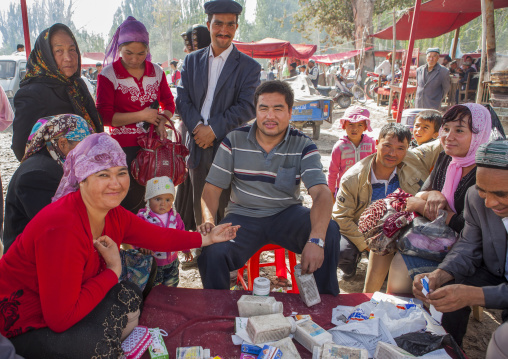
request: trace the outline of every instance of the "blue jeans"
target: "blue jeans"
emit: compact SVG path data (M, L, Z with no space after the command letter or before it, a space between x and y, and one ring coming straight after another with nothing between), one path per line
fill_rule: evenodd
M311 229L310 214L310 209L300 205L294 205L270 217L256 218L233 214L228 214L221 222L241 226L234 240L215 244L204 248L198 259L198 265L204 289L229 289L230 277L229 273L240 268L245 265L249 258L265 245L270 244L275 244L295 253L301 253L309 238ZM329 294L338 295L339 289L337 275L337 266L340 249L340 232L338 224L334 221L330 220L325 240L324 259L322 266L314 273L319 292Z

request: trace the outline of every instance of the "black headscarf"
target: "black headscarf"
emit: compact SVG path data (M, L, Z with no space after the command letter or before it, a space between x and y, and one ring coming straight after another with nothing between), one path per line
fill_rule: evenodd
M210 45L211 41L210 33L207 27L203 25L198 25L196 24L191 27L185 32L181 34L182 38L184 39L185 45L189 52L192 52L201 49Z
M81 57L78 45L70 29L64 24L57 23L47 29L43 30L37 39L28 59L26 76L20 84L21 87L31 83L44 83L56 85L66 86L68 96L76 115L83 117L95 132L103 132L103 124L92 97L88 91L86 85L80 75L81 61ZM76 50L78 57L78 70L70 77L66 77L58 68L53 56L50 41L52 35L59 30L64 30L72 39L76 45Z

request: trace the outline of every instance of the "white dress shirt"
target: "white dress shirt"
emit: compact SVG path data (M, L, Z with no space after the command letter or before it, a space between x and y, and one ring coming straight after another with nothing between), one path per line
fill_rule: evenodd
M200 113L204 121L204 124L207 125L210 116L210 112L212 104L217 83L226 61L233 49L233 43L227 49L223 51L220 55L216 56L213 55L212 46L209 47L209 56L208 79L208 84L206 96Z

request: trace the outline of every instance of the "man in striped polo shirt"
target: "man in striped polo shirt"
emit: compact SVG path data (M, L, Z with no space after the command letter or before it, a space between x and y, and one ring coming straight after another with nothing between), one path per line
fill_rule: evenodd
M231 196L223 222L241 226L234 241L214 244L205 248L197 260L204 288L211 289L229 289L231 271L241 268L252 255L266 244L274 243L301 255L302 273L314 273L320 293L339 294L337 268L340 232L339 227L331 218L333 202L328 189L317 146L301 132L289 126L294 99L293 91L287 83L279 81L267 81L257 88L254 98L256 110L256 121L229 133L220 146L206 180L202 198L203 223L198 228L202 233L209 232L216 222L214 218L222 191L231 187ZM310 209L303 206L300 190L302 180L314 202Z

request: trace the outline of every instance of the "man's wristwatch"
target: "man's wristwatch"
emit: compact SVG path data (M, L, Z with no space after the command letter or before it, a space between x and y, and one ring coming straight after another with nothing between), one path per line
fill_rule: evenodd
M324 248L324 244L325 244L323 240L324 239L318 238L311 238L306 242L309 243L313 243L317 245L322 248Z

